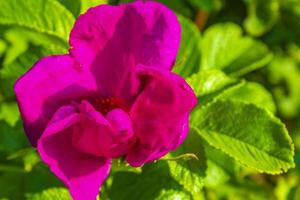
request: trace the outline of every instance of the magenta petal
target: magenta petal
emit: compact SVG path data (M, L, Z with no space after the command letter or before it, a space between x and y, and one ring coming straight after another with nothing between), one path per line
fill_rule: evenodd
M73 130L72 141L73 145L78 151L92 155L105 157L110 158L109 152L110 146L112 142L111 140L111 136L113 133L112 129L109 123L103 115L95 110L88 102L84 101L80 105L80 113L81 111L80 117L81 117L80 121L73 126Z
M104 51L109 50L110 57L108 59L111 63L119 59L123 60L123 55L114 54L119 51L130 54L133 58L136 64L141 64L149 66L153 66L158 68L171 69L176 57L179 46L180 38L180 25L176 16L170 9L160 3L148 1L146 2L137 1L132 3L122 4L118 6L102 5L91 9L85 14L80 16L75 25L71 33L70 40L70 44L72 47L71 52L81 64L89 66L93 63L97 55ZM109 41L114 39L115 43L111 44L112 48L106 48L113 42Z
M127 155L127 161L133 166L139 166L145 163L159 158L180 145L186 137L188 132L188 119L189 113L196 104L197 100L193 91L183 79L177 75L167 71L161 71L148 68L144 68L139 71L139 74L147 80L146 86L144 90L137 99L130 112L130 115L132 119L135 133L138 141L135 148L132 149Z
M115 158L117 157L124 156L133 144L134 142L134 134L132 126L132 122L130 118L127 113L120 109L114 109L107 114L107 119L110 123L113 129L114 129L114 133L112 136L113 142L111 150L111 156Z
M73 126L73 132L72 141L73 145L78 151L90 154L92 155L105 157L109 158L113 158L125 155L129 148L132 142L131 142L133 135L131 121L127 113L126 113L120 109L114 109L107 114L106 119L102 114L98 112L87 102L83 101L80 105L80 117L81 117L80 121Z
M83 96L87 96L91 92L96 90L96 84L93 78L86 70L79 68L70 56L66 55L59 56L51 56L43 58L35 64L31 70L30 70L17 81L14 88L22 117L24 121L24 125L26 133L31 143L35 146L46 125L58 108L63 105L70 102L71 100L75 100Z
M176 15L166 7L159 3L147 1L146 3L140 2L129 3L118 6L102 5L91 9L86 13L78 18L72 31L70 37L70 44L72 47L70 52L74 57L83 67L90 68L97 79L98 86L105 96L131 96L135 94L138 87L138 82L135 76L135 67L139 64L155 67L162 69L171 69L176 57L179 45L180 37L180 27Z
M99 192L99 189L109 173L111 165L111 160L93 156L78 152L72 145L72 135L73 131L72 126L80 121L80 116L69 106L64 106L56 112L52 121L47 127L44 133L41 137L38 143L38 151L43 161L50 167L51 171L63 181L69 189L74 200L95 200Z

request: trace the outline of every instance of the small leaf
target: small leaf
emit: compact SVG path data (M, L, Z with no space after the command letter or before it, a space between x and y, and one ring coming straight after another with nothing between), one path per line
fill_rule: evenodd
M253 35L254 36L260 36L270 30L277 21L279 17L280 11L280 9L279 0L263 0L265 1L257 0L250 0L248 4L248 16L246 19L244 23L245 28L249 34Z
M28 44L26 40L24 40L22 33L19 32L12 29L6 31L4 36L5 36L6 41L10 44L5 53L5 58L3 62L4 65L12 63L18 56L25 52L28 48Z
M300 107L300 92L299 88L300 78L300 70L298 65L296 61L288 57L281 55L276 55L274 59L267 69L268 73L268 78L273 87L272 86L272 91L277 103L280 114L287 118L295 117L299 115Z
M172 161L168 161L169 166L170 168L170 172L173 178L183 186L186 190L190 192L194 195L200 193L204 185L204 181L206 165L206 161L205 156L204 149L202 145L202 138L196 133L192 130L183 144L175 151L170 153L171 156L177 156L186 153L192 153L197 156L198 160L194 159L184 160Z
M220 69L230 75L235 76L240 76L250 72L254 70L264 66L270 62L272 55L264 44L249 37L243 36L241 28L237 25L232 23L225 23L221 24L214 25L207 29L204 34L202 44L202 57L201 68L202 70L209 69Z
M32 171L33 167L34 167L41 161L39 156L36 151L32 151L28 152L23 158L24 166L25 171L28 172Z
M0 120L4 120L5 121L11 126L14 127L19 119L19 111L16 103L3 103L3 101L0 105Z
M258 107L253 104L230 100L216 100L205 106L193 113L191 125L208 143L216 148L221 150L241 163L245 165L253 168L261 172L266 172L272 174L276 174L285 172L290 168L294 167L293 154L294 156L294 147L285 127L280 121L269 112L264 109Z

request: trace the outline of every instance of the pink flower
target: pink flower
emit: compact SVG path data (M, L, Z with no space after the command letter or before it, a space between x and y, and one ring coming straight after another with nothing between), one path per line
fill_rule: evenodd
M45 57L40 60L23 76L18 80L14 88L23 120L26 133L33 146L37 146L38 151L43 161L49 166L53 173L61 179L69 189L74 199L81 200L95 199L102 184L109 172L112 158L125 157L128 163L135 167L141 166L145 163L158 159L179 146L187 136L189 113L197 102L196 96L184 79L170 71L175 60L179 45L180 37L180 26L174 13L160 3L150 2L145 3L138 1L117 6L104 5L93 8L78 18L70 35L70 42L71 48L69 54Z

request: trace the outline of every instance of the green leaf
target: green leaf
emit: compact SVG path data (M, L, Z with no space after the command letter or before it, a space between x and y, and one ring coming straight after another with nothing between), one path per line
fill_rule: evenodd
M222 184L226 182L230 179L230 175L222 168L218 165L210 160L208 160L207 163L207 167L205 181L205 186L208 187L217 187L217 186Z
M39 156L36 151L31 151L27 153L23 158L24 165L24 169L27 173L28 172L32 171L33 167L34 167L41 161Z
M33 171L31 170L41 161L39 156L35 148L29 147L27 148L21 149L12 153L7 156L6 157L7 160L11 161L15 160L19 161L21 158L23 161L24 167L24 171L27 172Z
M6 51L5 56L5 58L3 62L4 65L11 63L21 54L25 52L28 48L28 44L26 40L24 38L22 34L14 29L9 29L11 30L6 31L4 36L5 38L10 44Z
M273 113L277 112L276 111L276 107L271 94L261 85L257 83L251 82L246 82L244 81L239 84L235 85L230 88L226 90L217 97L219 99L229 99L237 101L252 103L259 107L267 109Z
M270 93L264 88L259 84L251 82L239 81L233 78L229 77L220 70L212 69L214 70L204 70L197 73L188 78L187 81L191 86L200 100L200 106L202 106L209 102L213 99L232 99L241 101L246 102L250 102L255 104L260 107L265 108L274 113L276 112L276 107L272 97Z
M1 150L8 153L12 153L21 149L23 149L29 145L23 129L22 122L20 121L14 126L9 125L9 124L2 120L0 120L0 150Z
M296 117L300 112L300 92L299 88L300 78L300 70L298 65L296 61L288 57L281 55L276 55L275 59L272 62L267 69L268 73L268 78L272 85L273 85L272 90L275 98L281 115L287 118Z
M273 174L281 173L286 171L290 168L294 167L293 157L294 153L294 148L292 142L284 125L268 111L258 107L254 104L230 100L216 100L194 112L191 121L191 125L208 143L216 148L221 150L241 163L262 172Z
M200 193L204 185L204 181L206 165L206 161L205 156L204 149L202 145L202 138L198 134L191 130L187 138L183 144L175 151L170 153L171 156L179 156L186 153L193 153L199 159L193 159L173 161L168 161L169 166L170 168L170 172L173 178L183 186L186 190L190 192L194 195L196 195Z
M215 188L212 190L215 195L215 199L222 199L247 200L265 200L270 199L271 194L266 194L266 189L260 185L256 184L252 182L248 182L244 181L245 182L239 182L237 183L220 185Z
M272 55L264 44L249 37L243 36L241 28L237 25L232 23L225 23L221 24L214 25L207 29L204 34L202 44L202 57L201 68L202 70L209 69L220 69L230 75L235 76L240 76L250 72L254 70L264 66L270 62Z
M54 37L51 37L42 33L41 33L27 29L18 27L14 27L16 28L10 28L7 32L6 30L6 35L10 34L14 36L14 40L22 40L25 42L29 44L29 46L43 47L47 49L51 50L55 49L56 51L51 52L54 54L64 54L68 52L68 46L62 45L60 40Z
M0 101L8 100L9 101L15 100L15 95L13 91L13 87L14 83L11 79L8 79L1 77L1 69L0 71L0 83L1 81L0 88Z
M26 200L61 200L70 200L72 199L67 189L63 188L53 188L45 190L43 192L34 194L27 194L26 196Z
M27 196L29 197L36 193L41 192L49 188L56 187L63 187L61 182L54 176L46 166L40 165L32 171L28 173L17 171L9 171L0 173L0 197L11 199L28 199ZM46 195L40 197L58 197L56 196ZM37 198L38 195L32 197ZM53 199L58 199L56 198L50 198Z
M159 200L169 199L179 194L179 199L190 200L189 195L185 193L175 180L170 176L168 164L164 161L160 161L150 164L144 165L142 173L126 172L116 172L113 177L113 181L111 187L109 191L109 195L110 199L119 200L129 199L132 200L139 200L141 199L146 200L150 200L154 199Z
M195 24L187 18L184 17L178 14L178 18L180 22L182 31L181 35L181 39L179 52L178 54L177 61L174 68L174 72L179 74L184 77L188 77L189 76L193 73L198 71L200 66L201 56L201 36L199 31Z
M206 143L204 143L205 154L207 158L207 166L205 180L205 187L216 187L222 184L227 182L231 177L235 177L240 171L240 165L239 165L230 157L220 150L217 149L213 147Z
M159 196L154 198L154 200L178 200L176 199L181 200L191 200L191 198L186 192L178 190L171 189L167 190L163 189L160 193Z
M81 0L81 11L79 12L83 13L86 12L89 8L97 6L103 4L108 4L108 0Z
M229 77L224 73L222 71L215 69L211 69L213 70L204 70L192 75L188 79L187 77L187 81L189 84L193 89L198 97L204 96L213 93L224 90L227 86L231 86L233 84L238 82L234 79Z
M24 1L14 0L7 1L0 1L0 25L9 25L21 27L25 28L54 37L58 39L67 46L67 41L69 37L69 34L75 20L72 14L63 6L59 2L52 0L28 0Z
M15 126L17 122L19 119L19 111L16 103L6 103L2 102L0 105L0 120L4 120L5 121L11 126Z
M202 142L205 144L203 144L205 151L206 158L211 162L211 165L216 165L212 168L220 168L219 171L221 170L225 172L222 173L229 175L234 176L240 171L240 165L233 159L220 150L213 147L206 142ZM206 175L205 179L209 178L211 174L209 174L209 165L207 168Z
M270 30L277 21L279 17L280 13L280 9L279 0L263 0L265 1L257 0L251 0L248 4L248 16L244 22L244 24L246 31L250 34L254 36L260 36Z

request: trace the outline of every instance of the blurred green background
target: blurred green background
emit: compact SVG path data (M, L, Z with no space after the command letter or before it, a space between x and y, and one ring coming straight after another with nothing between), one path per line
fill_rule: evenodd
M142 169L132 169L116 161L110 177L106 182L102 189L101 199L147 200L158 199L197 199L262 200L300 200L300 0L159 0L176 12L182 26L182 38L180 51L174 70L195 84L192 75L204 70L215 70L213 75L219 74L222 80L225 75L229 78L259 83L266 89L271 100L267 103L259 93L253 93L253 97L263 106L273 111L284 123L293 139L295 146L295 161L296 167L281 175L269 175L241 165L229 156L221 155L212 147L204 148L216 158L205 161L206 167L198 169L202 175L200 186L196 176L191 178L196 181L185 184L178 184L176 177L168 176L167 161L162 160L156 163L147 165ZM90 7L104 3L115 4L127 2L122 0L0 0L0 200L9 199L15 200L22 199L70 199L67 191L63 186L41 161L35 150L29 145L23 130L15 100L15 96L12 89L14 82L40 58L45 55L66 53L68 49L67 39L75 19ZM195 186L193 195L184 194L186 187L190 188ZM253 91L244 89L241 90L247 95ZM264 89L255 86L255 91ZM203 157L200 151L199 158Z

